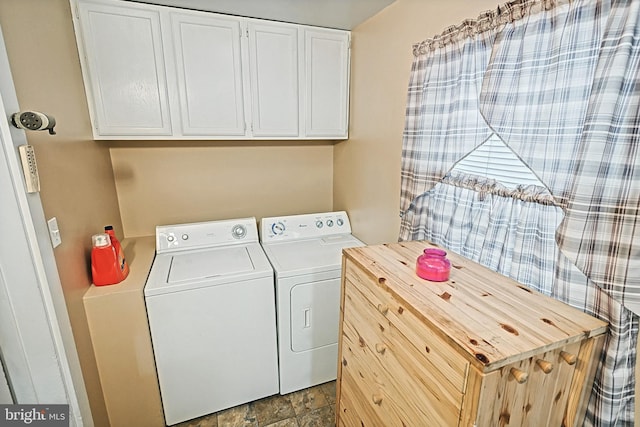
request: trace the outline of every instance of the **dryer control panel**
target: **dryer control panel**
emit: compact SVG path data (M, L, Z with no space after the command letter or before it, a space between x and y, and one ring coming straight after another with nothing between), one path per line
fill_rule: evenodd
M201 222L197 223L157 226L156 229L156 252L160 253L190 249L195 249L213 247L223 245L230 245L236 243L247 243L258 242L257 220L252 217L239 219Z
M298 239L313 238L341 234L351 234L351 228L348 216L345 211L332 212L263 218L261 221L261 242L264 243L284 241Z

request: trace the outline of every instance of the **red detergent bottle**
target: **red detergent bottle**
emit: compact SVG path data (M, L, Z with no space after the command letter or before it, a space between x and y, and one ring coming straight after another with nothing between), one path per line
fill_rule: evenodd
M92 270L92 277L94 285L98 286L111 285L118 283L123 280L122 272L118 261L118 257L115 249L111 242L109 235L105 234L97 234L92 236L91 266Z
M105 233L109 235L111 243L115 250L118 258L119 267L121 271L122 276L122 280L128 276L129 272L129 267L125 257L124 251L119 241L116 236L112 225L108 225L104 227Z

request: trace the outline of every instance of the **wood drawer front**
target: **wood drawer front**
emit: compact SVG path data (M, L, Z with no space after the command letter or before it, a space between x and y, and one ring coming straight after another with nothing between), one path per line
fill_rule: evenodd
M561 356L562 351L575 356L579 354L581 343L573 343L562 348L540 354L506 366L484 376L478 404L479 409L476 423L478 427L489 427L508 424L525 427L554 426L564 425L563 420L570 395L570 390L577 364L570 364ZM512 368L517 369L527 374L528 378L525 383L519 383L511 373ZM553 364L551 372L545 373L538 363L539 359Z
M382 324L376 321L377 310L365 301L364 297L354 290L349 289L345 292L342 352L342 382L347 385L353 379L358 387L359 406L366 406L357 410L358 414L362 418L375 419L368 413L373 412L386 426L397 425L414 425L418 421L423 425L433 425L454 426L458 424L463 394L457 390L440 375L433 376L433 372L439 373L399 333L392 325L382 319ZM343 384L343 396L348 399L349 395Z
M390 412L379 410L370 400L373 390L369 390L359 387L359 382L351 376L352 369L343 369L340 386L341 390L340 400L338 403L338 417L342 424L347 427L374 427L387 425L386 419ZM384 420L380 417L384 416Z
M459 391L464 393L466 388L466 379L469 363L462 355L452 349L450 345L433 331L404 306L397 301L388 293L382 289L355 266L347 260L345 271L345 293L351 287L357 289L372 306L376 308L376 314L382 316L396 328L439 373Z
M395 374L398 368L411 378L421 382L431 399L448 405L452 411L460 406L463 394L441 371L433 362L409 342L393 324L374 307L370 304L362 294L352 286L346 286L345 291L345 322L347 327L356 332L360 344L364 343L372 352L372 355L389 374ZM463 378L460 382L465 382Z

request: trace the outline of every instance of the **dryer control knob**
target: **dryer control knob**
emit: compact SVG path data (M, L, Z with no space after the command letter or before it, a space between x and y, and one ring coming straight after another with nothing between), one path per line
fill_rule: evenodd
M324 224L323 223L321 220L317 220L315 224L317 228L322 228Z
M185 241L189 239L189 238L188 234L182 234L181 238L183 239L181 240L185 240Z
M342 218L338 218L336 222L338 226L340 226L344 225L344 220Z
M167 241L169 242L173 242L175 239L176 238L172 235L168 235L170 236L167 236Z
M281 235L284 233L285 229L285 225L281 222L275 222L277 223L273 223L271 227L273 234L277 235Z
M327 222L326 223L328 227L332 227L334 223L333 224L333 220L327 220Z

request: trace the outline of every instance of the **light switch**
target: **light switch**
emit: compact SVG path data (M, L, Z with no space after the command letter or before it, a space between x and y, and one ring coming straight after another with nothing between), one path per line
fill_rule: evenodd
M62 242L59 227L58 229L57 219L55 216L47 221L48 227L53 248L55 248L61 244Z

